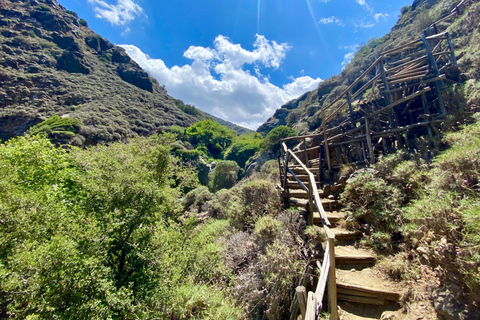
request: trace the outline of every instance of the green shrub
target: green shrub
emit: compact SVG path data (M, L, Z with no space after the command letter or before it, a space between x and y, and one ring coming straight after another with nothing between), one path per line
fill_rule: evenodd
M189 210L192 206L196 207L198 212L202 212L202 207L210 200L212 199L212 195L206 186L201 186L187 193L182 203L184 208L184 210Z
M201 121L194 124L187 129L186 133L189 138L191 143L196 147L202 146L206 148L211 156L217 159L223 158L223 154L231 144L236 135L235 132L219 124L211 119L207 119L202 121Z
M365 223L366 222L375 225L384 231L392 231L397 229L398 217L398 210L404 199L402 193L397 187L390 185L384 180L375 176L371 170L363 170L358 172L348 179L345 189L341 196L342 202L350 210L351 210L356 218Z
M277 236L280 231L282 224L280 221L269 215L259 218L255 225L254 234L260 238L268 243L272 242Z
M232 225L240 229L247 229L253 227L258 219L263 216L268 214L275 215L281 212L282 207L282 203L278 192L275 188L274 184L268 181L258 179L246 183L231 190L236 194L236 201L232 201L228 210L228 216L232 223Z
M58 135L63 135L70 138L74 136L79 130L81 126L80 120L72 118L66 117L61 118L60 116L56 115L30 128L27 132L27 134L34 135L38 134L43 135L50 137L54 137Z
M209 175L209 188L213 193L221 189L228 189L232 187L237 183L238 175L240 168L235 161L223 160L225 161L219 161L215 168Z
M80 18L79 21L80 25L85 26L83 27L88 27L88 25L87 21L82 18Z
M260 146L264 149L269 149L267 150L275 151L279 150L281 143L281 139L297 135L297 132L292 128L285 126L281 126L277 127L270 131L262 142ZM287 142L287 146L291 146L291 144Z
M74 17L78 20L78 14L75 12L70 10L66 10L66 13Z
M225 160L231 160L236 161L238 165L243 169L248 160L260 149L260 145L263 139L260 133L253 133L251 134L245 135L238 137L225 154Z

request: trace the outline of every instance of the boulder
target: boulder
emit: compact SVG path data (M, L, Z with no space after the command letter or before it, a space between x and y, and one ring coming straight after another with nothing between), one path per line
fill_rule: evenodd
M145 90L153 93L153 84L149 77L147 73L141 69L135 69L130 66L126 66L122 65L117 68L117 72L120 77L125 81L137 87Z
M64 70L70 73L77 73L88 74L90 71L86 65L83 60L83 55L77 52L65 51L64 52L61 57L57 58L57 70Z
M74 38L71 36L63 36L56 32L52 35L53 42L63 49L66 49L70 47L75 44Z

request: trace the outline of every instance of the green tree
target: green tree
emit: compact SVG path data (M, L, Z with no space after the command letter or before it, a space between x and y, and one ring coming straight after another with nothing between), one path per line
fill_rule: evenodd
M231 144L236 135L235 132L225 127L210 119L207 119L196 123L189 127L186 132L192 144L196 147L201 146L205 146L208 150L211 156L217 159L222 158L225 151Z
M255 132L250 134L239 136L236 140L227 151L225 154L225 160L231 160L236 161L241 168L244 168L247 161L260 149L260 145L263 139L260 133Z
M226 161L220 161L215 168L209 175L209 188L213 193L221 189L228 189L232 187L236 184L238 177L238 173L240 168L235 161L224 160Z
M262 149L267 149L273 151L279 150L281 143L281 139L297 135L297 133L295 129L283 125L278 127L277 127L270 131L266 136L261 145Z

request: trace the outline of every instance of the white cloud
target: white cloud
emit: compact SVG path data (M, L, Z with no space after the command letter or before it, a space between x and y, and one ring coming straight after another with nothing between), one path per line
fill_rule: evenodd
M121 34L121 36L125 36L131 32L131 30L128 26Z
M375 15L374 13L374 18L378 24L380 18L383 18L385 21L386 19L389 15L386 13L376 13Z
M340 25L342 25L342 21L337 18L333 16L326 18L321 18L319 21L320 24L329 24L334 23Z
M320 3L327 3L331 0L319 0Z
M95 16L98 18L104 19L108 21L114 25L123 25L133 20L138 16L145 15L143 9L133 0L117 0L117 4L114 5L102 0L88 0L88 2L94 5Z
M365 7L366 10L371 12L372 10L368 3L367 4L366 0L355 0L358 4L364 7Z
M350 46L345 46L344 49L352 50L344 55L344 59L342 63L342 71L346 66L353 58L359 47L359 45L358 44Z
M288 44L279 44L274 41L270 41L261 35L257 35L253 51L245 50L238 44L234 44L226 37L219 35L215 39L213 48L191 46L184 53L184 57L193 61L188 65L167 67L162 59L151 59L138 48L132 45L121 45L130 56L134 60L161 84L165 84L169 94L214 115L235 123L254 129L264 122L284 103L316 88L321 79L314 79L308 76L303 76L296 78L291 77L291 82L280 87L270 83L268 77L261 75L262 68L279 68L289 48ZM252 74L243 67L247 65L252 66L256 74Z

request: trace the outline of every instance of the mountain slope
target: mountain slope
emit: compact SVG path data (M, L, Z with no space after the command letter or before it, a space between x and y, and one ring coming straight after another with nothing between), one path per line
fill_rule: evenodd
M376 55L381 52L390 49L400 47L404 44L418 38L433 23L450 12L462 0L415 0L411 6L405 6L396 24L389 33L381 38L373 38L366 44L360 47L352 60L339 75L334 76L320 83L317 89L306 93L299 97L287 103L277 110L274 115L256 130L264 135L277 126L286 125L294 128L301 134L306 134L314 131L321 124L320 109L327 106L331 102L340 94L375 61ZM446 30L450 32L457 56L463 51L467 53L465 58L459 61L459 66L462 71L470 73L469 78L473 81L477 79L472 71L478 63L478 58L475 54L478 43L478 11L475 4L465 10L463 14L451 25L444 23L436 25L439 30ZM357 85L359 89L369 78Z
M134 62L129 57L123 49L112 44L89 29L85 21L81 19L73 12L66 10L54 0L40 0L16 1L0 0L0 105L0 141L24 133L28 128L54 115L66 116L80 119L83 123L76 141L85 144L118 140L137 135L148 135L172 125L177 125L185 127L205 118L205 114L197 109L183 110L175 105L175 99L169 96L165 88L161 86Z

